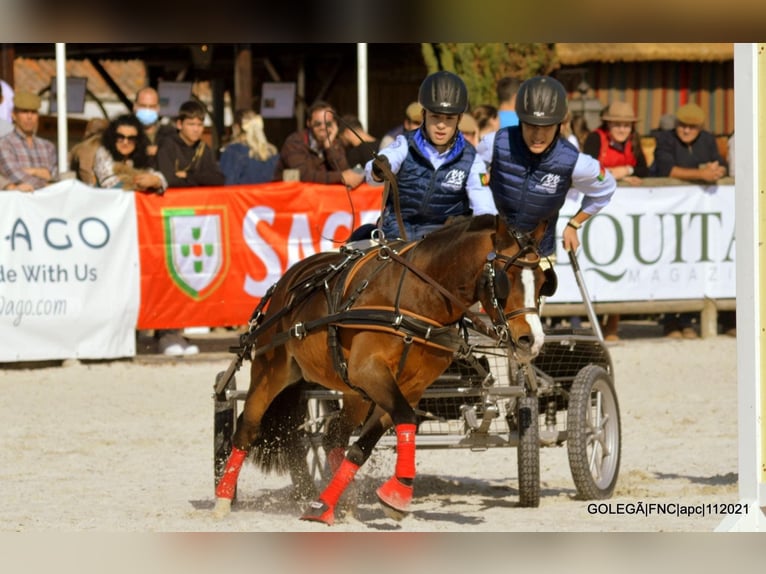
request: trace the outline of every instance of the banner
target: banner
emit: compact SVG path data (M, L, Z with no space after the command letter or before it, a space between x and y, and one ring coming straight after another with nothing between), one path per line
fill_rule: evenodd
M139 227L141 270L141 306L138 322L139 329L237 325L246 324L254 308L270 286L294 263L317 252L331 250L347 239L353 229L364 223L374 223L379 215L382 187L363 185L349 192L342 185L325 185L294 182L278 182L269 184L200 188L170 189L163 196L136 194L136 205Z
M139 304L139 277L138 244L133 194L120 191L91 188L75 180L67 180L31 193L15 192L0 192L0 341L0 362L78 358L115 358L135 355L135 328Z
M619 187L608 206L585 223L579 233L582 245L577 254L591 299L595 302L622 301L735 298L735 231L734 186L689 186L676 187ZM561 210L557 228L557 266L559 285L556 293L548 302L581 302L582 298L574 278L568 256L563 250L560 239L567 221L578 211L581 202L569 200Z

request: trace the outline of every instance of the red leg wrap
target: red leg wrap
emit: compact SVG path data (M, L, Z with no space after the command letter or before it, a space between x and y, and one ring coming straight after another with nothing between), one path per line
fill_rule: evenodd
M317 500L311 503L301 518L303 520L316 521L331 525L334 523L334 509L341 495L353 479L359 467L345 458L324 491Z
M342 494L353 479L359 467L359 466L346 459L344 459L328 485L324 491L320 496L320 499L330 506L334 507Z
M412 424L401 424L396 426L397 440L397 458L395 476L401 478L406 478L411 479L415 477L415 443L416 425Z
M224 473L219 482L216 489L216 498L233 499L236 487L238 476L248 451L241 450L232 446L232 450L227 462Z
M341 465L345 457L345 449L342 447L336 447L330 451L327 455L327 461L330 471L333 475L337 472Z
M413 495L413 486L402 484L397 477L393 477L378 488L376 492L378 497L381 502L401 512L406 512L411 502Z

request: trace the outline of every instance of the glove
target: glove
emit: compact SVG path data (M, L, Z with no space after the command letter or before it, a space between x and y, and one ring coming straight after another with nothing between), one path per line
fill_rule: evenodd
M380 180L384 180L386 173L391 171L391 166L389 160L386 155L382 154L378 154L374 160L373 158L372 168L372 172L376 179Z

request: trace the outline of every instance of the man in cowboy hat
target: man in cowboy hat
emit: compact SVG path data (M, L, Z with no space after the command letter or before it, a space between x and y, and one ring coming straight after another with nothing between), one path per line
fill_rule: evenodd
M12 113L14 130L0 139L0 172L17 190L30 191L44 187L57 179L58 175L56 148L53 143L36 135L39 122L38 112L41 102L39 95L28 92L16 92L14 99L14 109Z

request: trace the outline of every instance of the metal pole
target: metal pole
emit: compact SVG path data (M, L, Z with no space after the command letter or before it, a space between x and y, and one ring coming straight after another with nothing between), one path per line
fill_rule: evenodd
M599 322L591 301L578 260L573 250L569 250L568 253L573 271L581 294L592 329L599 340L604 341Z
M368 77L367 54L367 43L357 43L357 70L358 92L358 117L365 130L369 130L368 119Z
M56 63L57 108L58 150L58 165L59 175L69 170L68 161L68 134L67 115L66 70L66 52L64 43L55 43Z

